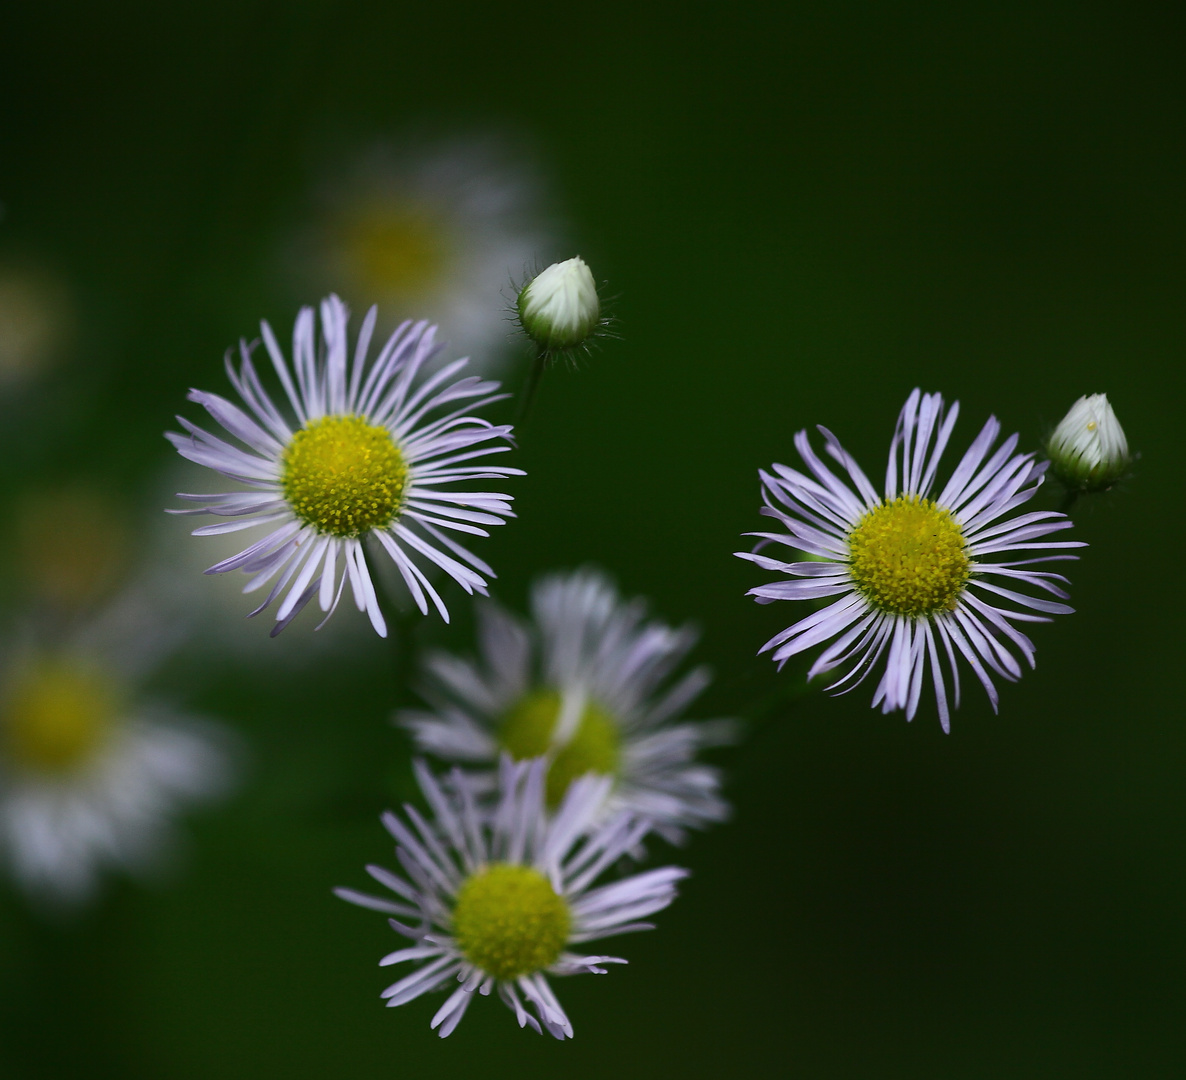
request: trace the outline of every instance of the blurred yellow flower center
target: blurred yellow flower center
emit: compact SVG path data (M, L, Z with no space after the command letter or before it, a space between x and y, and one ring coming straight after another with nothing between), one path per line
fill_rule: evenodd
M379 294L422 295L435 287L442 276L446 254L440 228L429 213L416 206L376 202L362 207L345 223L343 238L346 257L362 288L373 296Z
M850 576L859 592L875 607L893 614L916 618L954 609L968 581L971 564L960 528L949 511L931 501L914 495L903 495L868 512L848 536Z
M296 516L322 533L340 537L355 537L369 530L388 525L398 513L407 483L408 469L388 430L356 416L330 416L311 421L295 435L283 455L282 488L285 497Z
M119 716L118 698L114 684L100 672L62 662L42 662L21 672L8 694L0 721L5 756L20 768L45 773L67 773L86 764L109 735Z
M550 754L551 760L546 782L547 802L553 807L559 804L572 781L588 772L611 774L618 769L620 753L619 727L614 717L592 700L585 705L570 739L561 746L554 746L553 742L562 707L561 695L553 690L542 689L531 692L519 701L505 716L499 736L501 745L515 758L520 760Z
M483 868L466 879L459 890L453 914L453 931L456 942L468 961L498 979L510 980L547 968L559 958L570 932L571 914L567 904L554 890L546 877L531 867L496 862Z

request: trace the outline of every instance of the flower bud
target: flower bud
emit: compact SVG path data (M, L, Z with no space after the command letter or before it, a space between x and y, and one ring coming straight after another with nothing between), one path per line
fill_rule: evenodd
M585 343L600 324L601 307L594 279L586 263L578 256L548 267L522 288L517 299L517 310L520 323L530 338L545 351L559 351L576 348Z
M1084 492L1101 491L1111 486L1125 473L1131 461L1126 437L1105 394L1097 394L1079 398L1049 438L1046 449L1051 462L1051 472L1070 489Z

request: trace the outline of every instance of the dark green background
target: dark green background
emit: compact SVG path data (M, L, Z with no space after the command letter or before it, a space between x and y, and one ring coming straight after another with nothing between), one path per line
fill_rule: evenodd
M161 434L192 384L222 391L221 352L265 315L285 328L294 314L267 278L277 243L315 174L317 149L408 129L505 130L535 148L568 211L573 244L617 294L621 334L578 372L549 374L515 460L530 473L513 487L520 517L480 549L501 573L496 594L520 607L533 573L595 561L671 619L696 619L719 679L702 712L738 711L781 684L756 647L799 613L787 603L759 609L742 594L767 576L729 555L759 523L756 468L793 457L792 433L825 422L877 476L900 403L915 384L962 400L961 445L992 411L1031 448L1080 393L1107 391L1141 459L1131 483L1076 512L1077 535L1092 545L1071 572L1077 614L1036 630L1039 669L1003 691L999 718L973 686L947 737L926 704L913 724L868 709L872 686L844 699L810 698L774 715L725 756L736 817L676 855L694 874L656 932L622 941L629 968L557 985L578 1032L566 1046L518 1030L500 1003L480 1001L445 1044L429 1033L430 1001L384 1011L377 958L394 946L382 919L331 899L332 884L363 884L362 863L391 860L376 814L406 790L406 745L385 719L402 694L397 667L377 643L314 672L178 662L160 683L243 730L254 761L244 789L226 808L192 818L189 868L171 889L114 885L99 908L67 926L32 916L20 896L0 891L0 1074L7 1078L513 1077L1174 1077L1183 1075L1185 736L1181 702L1184 238L1182 33L1157 7L1131 4L699 6L248 3L6 6L0 27L0 252L41 253L69 272L82 312L69 365L2 415L0 479L4 505L42 483L83 476L146 505L170 462ZM461 594L449 596L462 615L451 631L425 622L417 638L463 646L470 639Z

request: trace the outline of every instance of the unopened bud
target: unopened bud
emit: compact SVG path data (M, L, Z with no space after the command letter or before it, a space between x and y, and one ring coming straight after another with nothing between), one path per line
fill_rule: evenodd
M577 348L587 341L600 324L601 307L596 285L588 266L579 256L548 267L524 286L518 295L517 310L522 328L536 344L546 351L560 351Z
M1125 473L1132 460L1125 435L1105 394L1097 394L1079 398L1049 438L1046 449L1051 462L1051 472L1070 489L1084 492L1101 491L1111 486Z

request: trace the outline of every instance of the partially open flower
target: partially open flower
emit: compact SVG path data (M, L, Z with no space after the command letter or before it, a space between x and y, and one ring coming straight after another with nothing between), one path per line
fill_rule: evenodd
M520 291L517 301L517 313L523 329L536 345L548 352L578 348L592 336L601 322L601 307L596 285L588 266L579 256L550 266L526 284Z
M1083 492L1101 491L1110 487L1126 472L1132 460L1125 435L1105 394L1079 397L1048 440L1046 449L1051 462L1051 472L1070 489Z

